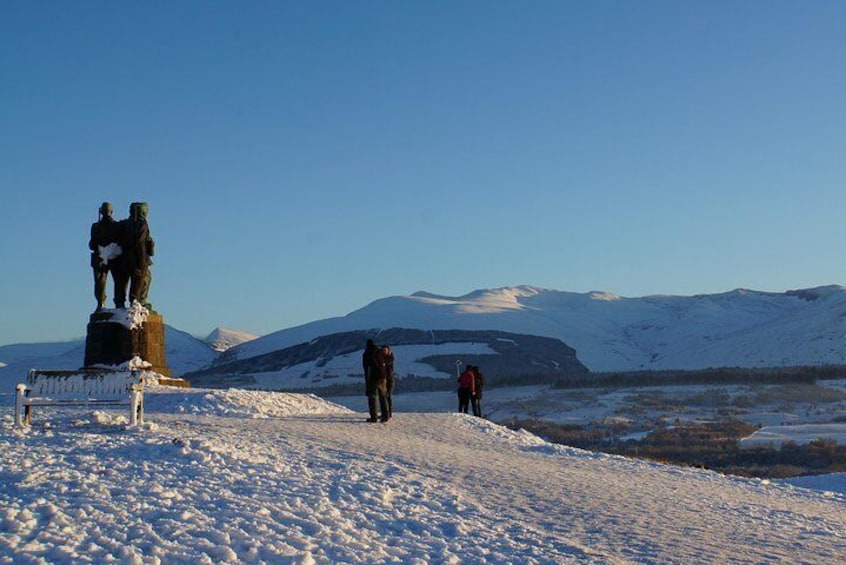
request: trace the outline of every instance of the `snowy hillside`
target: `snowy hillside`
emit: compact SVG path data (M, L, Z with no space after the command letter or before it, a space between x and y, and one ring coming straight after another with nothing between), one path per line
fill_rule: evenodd
M556 338L574 348L580 361L594 371L654 369L693 369L720 366L765 366L839 364L846 363L846 287L832 286L782 293L771 293L743 290L711 295L626 298L599 292L580 294L522 286L478 291L456 298L424 293L380 299L343 317L326 319L273 333L231 349L228 353L232 358L243 359L296 345L324 335L363 329L399 327L423 329L496 330Z
M0 392L12 392L17 384L25 381L28 370L32 368L67 369L75 369L82 366L84 359L84 340L76 340L78 341L37 344L19 344L0 346L0 357L6 364L0 368Z
M376 563L487 563L491 564L644 563L838 563L846 552L846 496L829 491L843 487L842 476L813 480L814 490L596 454L549 444L527 433L511 431L484 420L457 414L397 413L388 424L366 424L363 415L308 395L235 391L174 390L161 387L147 394L147 424L141 429L121 432L124 410L35 410L34 427L21 432L13 428L11 410L3 402L0 464L5 488L0 491L0 553L13 563L279 563L283 564Z
M4 366L23 361L61 356L79 347L85 342L81 339L72 341L62 342L40 343L14 344L0 346L0 366Z
M0 391L13 391L15 384L25 380L27 371L31 368L59 370L76 369L83 366L85 349L84 338L77 341L40 344L20 344L0 346L0 360L6 363L6 367L0 367ZM202 341L182 331L166 326L165 344L167 362L175 376L204 367L210 364L218 354Z
M214 350L218 352L223 352L234 346L256 339L259 336L247 332L220 327L218 327L209 334L203 341L207 344Z

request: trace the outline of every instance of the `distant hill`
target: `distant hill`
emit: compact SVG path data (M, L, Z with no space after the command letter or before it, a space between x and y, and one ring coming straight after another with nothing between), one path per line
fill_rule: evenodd
M254 334L242 331L222 327L218 327L209 334L203 341L209 345L214 350L218 352L223 352L234 346L256 339L258 336Z
M255 386L274 389L318 389L329 385L362 383L361 355L366 340L372 338L379 344L390 344L395 356L395 371L398 378L421 377L441 379L453 377L460 368L469 364L480 366L489 379L500 381L525 376L549 377L547 381L564 376L585 376L589 370L577 360L574 349L557 339L489 330L485 331L452 330L428 331L413 329L392 328L385 330L362 330L322 336L305 343L241 360L221 356L211 368L182 375L197 386Z

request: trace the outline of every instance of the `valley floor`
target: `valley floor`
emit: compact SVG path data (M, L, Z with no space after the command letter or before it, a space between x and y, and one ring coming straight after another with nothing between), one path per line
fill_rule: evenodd
M684 422L737 420L761 427L761 432L745 440L744 444L772 444L776 447L785 441L804 443L821 437L846 445L846 379L820 380L817 385L693 385L566 389L557 389L546 386L530 386L491 388L484 392L483 409L486 418L499 423L536 419L564 425L590 426L602 423L618 424L629 429L632 436L643 435L657 428ZM456 392L440 391L396 394L396 404L403 410L425 412L452 412L457 410ZM362 395L328 398L355 411L366 411L366 398Z
M311 396L241 391L161 391L147 395L148 422L142 429L121 431L121 411L37 411L35 427L18 432L4 406L0 434L0 563L385 563L836 563L846 552L846 496L597 454L550 444L524 432L515 432L481 419L450 413L398 412L388 424L366 424L365 416Z

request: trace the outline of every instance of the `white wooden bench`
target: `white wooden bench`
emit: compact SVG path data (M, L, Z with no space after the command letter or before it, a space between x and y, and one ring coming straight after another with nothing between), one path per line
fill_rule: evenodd
M115 405L130 405L130 427L143 423L144 413L143 397L144 385L140 370L117 371L82 369L77 371L44 371L31 369L28 374L26 384L18 384L16 388L15 415L16 426L23 427L30 424L31 410L33 406L59 406L82 405L90 406Z

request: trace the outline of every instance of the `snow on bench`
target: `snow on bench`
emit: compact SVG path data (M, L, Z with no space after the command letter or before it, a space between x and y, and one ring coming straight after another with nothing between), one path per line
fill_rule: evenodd
M84 369L77 371L47 371L30 369L26 384L18 384L16 388L15 415L16 426L22 427L30 424L32 406L105 405L121 405L125 404L130 406L130 427L143 423L144 414L143 403L144 384L141 370L115 371L96 369Z

